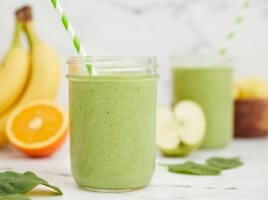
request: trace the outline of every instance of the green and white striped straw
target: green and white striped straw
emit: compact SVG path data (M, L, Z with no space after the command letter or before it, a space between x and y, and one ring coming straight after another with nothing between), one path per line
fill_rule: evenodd
M69 34L73 42L73 44L77 52L82 56L87 56L87 54L78 37L75 31L66 14L63 9L62 4L61 6L60 0L51 0L51 2L56 10L60 16L61 17L61 21L65 29ZM91 65L87 64L86 66L89 74L94 74L94 70Z
M239 14L235 19L234 21L234 25L232 31L227 34L225 39L225 43L221 49L219 50L219 54L223 56L224 55L225 55L229 48L232 46L234 38L235 38L238 32L241 27L241 25L247 15L251 4L250 5L250 1L245 1L242 6L241 10Z

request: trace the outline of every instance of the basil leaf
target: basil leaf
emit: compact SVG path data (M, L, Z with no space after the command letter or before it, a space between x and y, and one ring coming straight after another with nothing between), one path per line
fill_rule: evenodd
M28 192L34 188L38 185L43 185L48 187L52 189L58 194L62 194L62 191L57 187L49 184L46 180L42 179L37 176L32 172L19 173L11 171L7 171L7 172L0 173L0 196L2 196L12 194L24 194Z
M27 196L20 194L10 194L12 195L8 195L0 197L0 200L30 200Z
M170 172L177 173L187 174L196 175L218 175L221 173L221 169L215 168L208 165L206 165L198 164L190 161L182 164L176 164L168 165L168 169Z
M218 157L214 157L212 158L211 158L206 161L208 165L209 165L216 168L223 169L230 169L238 167L242 165L243 165L243 164L240 159L239 157L229 158L222 158Z

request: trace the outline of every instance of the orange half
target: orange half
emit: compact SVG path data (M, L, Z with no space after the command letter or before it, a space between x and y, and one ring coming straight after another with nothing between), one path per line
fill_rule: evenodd
M66 112L63 108L53 101L49 100L37 100L24 105L20 107L13 112L8 119L6 127L6 132L10 143L26 154L33 157L41 157L50 155L56 151L63 143L66 137L68 131L69 123L68 116Z

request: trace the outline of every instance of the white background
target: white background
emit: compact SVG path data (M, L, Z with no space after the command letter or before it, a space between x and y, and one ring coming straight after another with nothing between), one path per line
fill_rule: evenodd
M159 104L169 104L171 98L170 89L171 85L170 76L169 56L176 53L215 52L223 45L225 35L232 28L233 20L240 10L243 0L120 0L62 0L63 5L85 47L90 55L156 55L160 66L159 72L161 77L159 81ZM65 76L67 67L65 63L69 55L76 55L70 39L62 26L60 21L49 0L0 0L0 56L2 56L8 48L11 40L14 22L13 12L18 7L25 4L33 5L34 11L34 16L36 29L42 39L54 47L60 54L62 61L62 82L58 100L67 106L67 82ZM243 77L253 74L266 77L268 72L268 0L255 0L245 21L229 52L234 61L235 77Z

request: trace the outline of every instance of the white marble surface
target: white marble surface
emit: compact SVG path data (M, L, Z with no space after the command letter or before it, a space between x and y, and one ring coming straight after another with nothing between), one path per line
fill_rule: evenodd
M79 35L90 55L156 55L160 65L159 96L158 103L163 104L169 104L171 97L170 90L171 86L170 79L169 56L176 53L215 52L222 45L224 36L231 28L233 19L237 14L243 0L110 0L95 0L79 1L61 0ZM224 172L220 177L205 177L187 176L168 173L163 167L157 167L154 177L150 186L142 190L130 193L112 194L93 193L81 190L76 186L70 175L68 144L53 156L45 159L30 159L10 148L0 150L0 170L14 170L19 171L32 170L62 188L64 196L40 197L33 193L32 200L38 200L49 199L53 200L122 199L149 199L212 200L218 199L268 200L268 139L262 140L241 140L233 142L231 146L223 150L203 151L196 152L188 158L197 161L203 161L207 158L214 155L232 156L241 155L245 164L242 168ZM1 0L0 7L0 57L4 54L10 43L14 20L13 12L17 7L26 3L33 5L36 28L42 39L56 48L62 57L62 83L58 98L61 103L67 105L67 83L64 77L66 70L64 63L69 55L76 54L67 35L48 0L11 0L7 1ZM238 37L234 42L230 54L233 58L237 76L242 76L250 74L256 74L267 77L268 71L267 62L268 44L268 0L253 0L253 5ZM170 163L181 162L186 159L166 159L158 156L156 161Z
M9 170L24 171L31 170L52 183L59 186L64 192L64 196L39 196L37 192L32 192L31 195L32 200L72 200L76 199L83 200L88 200L92 199L97 200L126 200L124 199L133 200L165 200L223 200L231 199L240 200L267 200L268 192L268 161L267 157L268 147L268 138L264 139L244 140L236 140L227 148L223 150L201 150L184 159L174 158L164 158L158 154L157 158L157 162L166 163L178 163L187 160L192 160L200 162L211 156L240 156L245 164L239 168L223 172L222 175L214 177L209 175L205 177L174 174L168 173L164 167L157 166L152 182L147 188L134 192L113 194L109 193L100 193L85 191L78 188L70 175L68 148L68 143L58 152L49 158L39 159L31 159L26 157L10 147L0 151L0 171Z
M171 97L171 89L169 62L169 56L176 53L211 52L216 52L222 45L224 37L229 30L231 29L234 17L238 14L240 8L244 0L137 0L79 0L61 0L82 41L90 55L156 55L160 65L159 96L158 100L160 104L169 104ZM66 70L64 63L69 55L75 55L76 53L55 12L50 4L50 0L11 0L7 1L1 0L0 7L0 56L4 54L9 45L13 26L13 11L18 7L26 3L33 6L36 28L42 39L56 48L60 52L62 59L63 77L62 85L58 100L67 106L67 83L64 77ZM230 54L233 58L237 76L241 77L250 74L255 74L267 77L268 71L268 63L267 59L268 47L268 0L252 0L252 6L248 16L242 28L231 49Z

